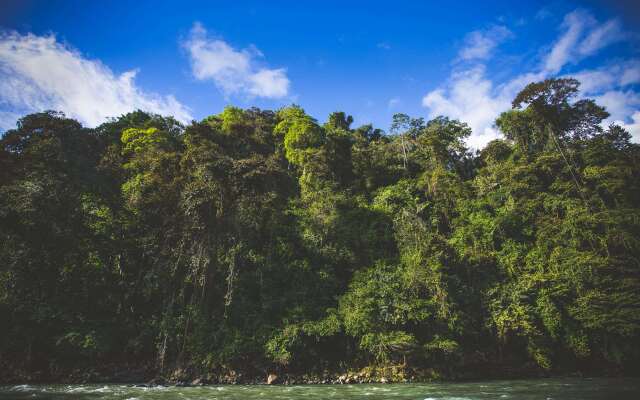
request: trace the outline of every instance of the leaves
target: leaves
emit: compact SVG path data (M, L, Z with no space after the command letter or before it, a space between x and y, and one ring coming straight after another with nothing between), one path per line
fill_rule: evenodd
M274 368L290 373L335 371L374 365L431 370L437 375L454 376L460 371L535 365L542 370L557 371L582 365L631 371L639 365L640 313L640 149L621 126L600 127L607 111L588 99L575 100L579 83L569 78L529 84L495 123L505 135L474 155L464 144L471 131L466 124L440 116L431 121L395 114L390 135L370 126L352 127L353 118L342 112L333 113L321 124L296 105L273 111L232 107L184 127L172 119L136 111L90 130L54 111L30 115L0 140L0 321L0 358L27 369L66 368L116 360L156 363L159 373L178 365L207 373L231 370L249 374Z

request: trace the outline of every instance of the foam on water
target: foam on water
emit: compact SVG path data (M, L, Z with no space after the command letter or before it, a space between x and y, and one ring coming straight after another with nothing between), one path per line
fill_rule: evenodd
M14 391L27 391L34 390L35 388L29 385L25 384L23 385L17 385L10 388L9 390Z
M543 399L562 400L598 400L602 399L635 400L640 399L640 379L547 379L466 383L402 384L385 385L379 384L347 385L297 385L293 386L239 385L224 385L189 387L158 386L154 387L136 387L132 385L115 384L83 385L19 385L0 387L0 400L40 399L45 400L169 400L177 399L192 400L290 400L294 399L317 400L352 400L365 398L369 400L490 400L500 399L537 400Z

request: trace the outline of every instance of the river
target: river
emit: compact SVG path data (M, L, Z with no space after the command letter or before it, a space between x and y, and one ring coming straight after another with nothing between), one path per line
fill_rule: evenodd
M72 399L76 400L91 399L140 400L153 399L161 400L178 399L189 400L193 399L246 400L283 400L294 399L317 400L361 399L376 400L388 399L401 400L480 400L488 399L541 400L581 400L596 399L635 400L640 399L640 379L540 379L538 380L512 380L460 383L403 384L315 385L280 386L252 385L218 385L195 387L134 387L130 385L115 384L99 385L21 385L0 387L0 399Z

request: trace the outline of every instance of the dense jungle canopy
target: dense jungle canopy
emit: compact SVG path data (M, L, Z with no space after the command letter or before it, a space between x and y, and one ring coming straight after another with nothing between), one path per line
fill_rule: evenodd
M56 111L27 115L0 139L0 363L4 370L39 371L41 378L65 370L111 364L148 364L160 375L179 367L196 371L234 371L253 377L269 371L300 373L397 366L419 372L426 378L452 378L524 367L545 372L637 373L640 359L640 148L621 127L600 125L609 114L592 100L581 99L574 79L553 79L528 85L495 122L504 137L475 152L464 146L471 129L463 122L442 117L428 121L396 113L388 133L369 125L354 127L349 115L336 111L322 124L296 105L273 111L227 107L223 112L185 126L172 118L135 111L90 129Z

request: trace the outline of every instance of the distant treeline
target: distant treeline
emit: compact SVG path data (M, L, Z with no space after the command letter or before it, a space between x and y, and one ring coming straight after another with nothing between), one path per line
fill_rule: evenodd
M495 123L505 138L490 142L482 151L472 152L464 145L471 129L462 122L441 117L428 121L396 113L388 133L368 125L353 128L351 116L335 111L321 124L296 105L273 111L228 107L221 113L184 126L172 118L136 111L90 129L56 111L27 115L0 139L0 363L6 377L13 371L38 372L40 377L78 368L90 368L111 363L152 365L157 374L168 374L178 367L200 372L223 371L255 376L271 371L295 374L393 367L427 378L451 378L524 367L549 374L572 371L595 373L637 373L640 360L640 146L630 143L630 134L619 126L600 127L609 114L591 100L577 100L578 82L572 79L554 79L528 85Z

